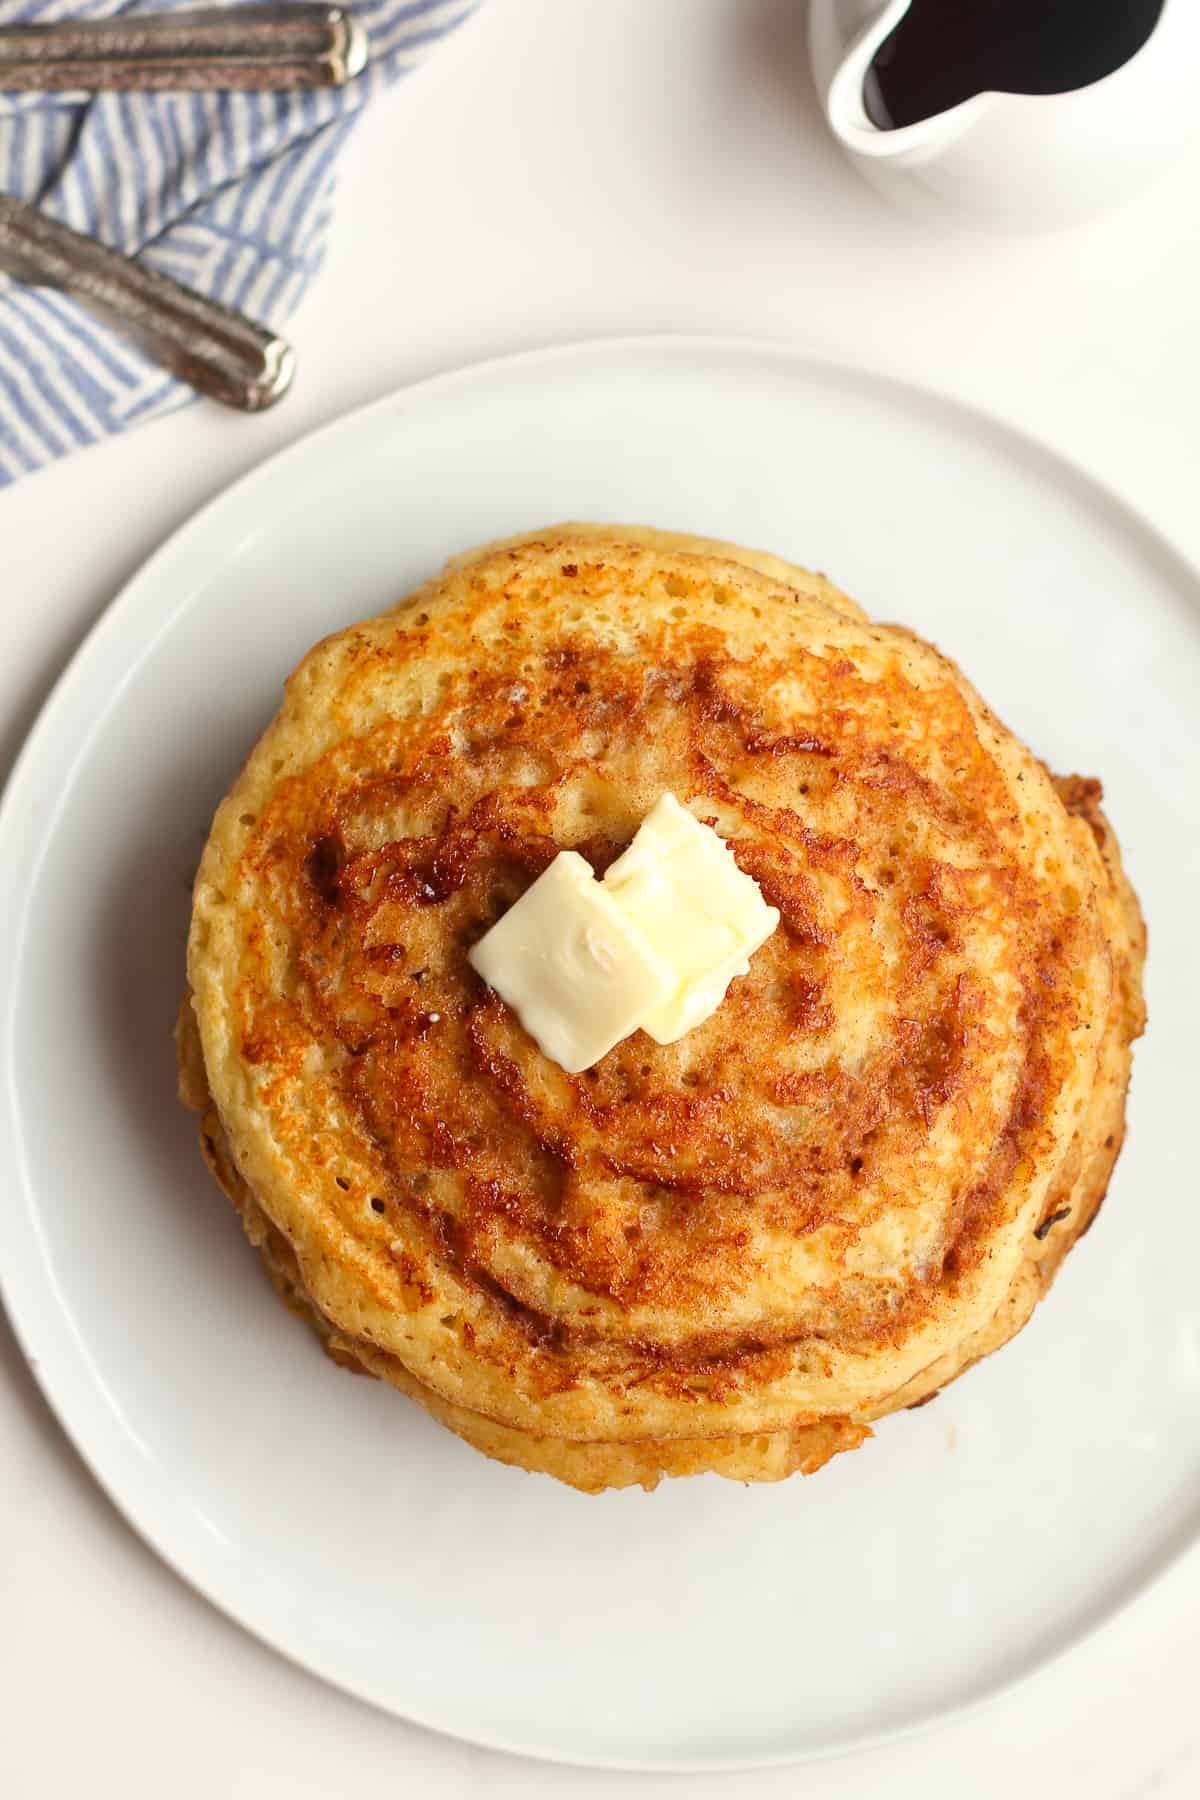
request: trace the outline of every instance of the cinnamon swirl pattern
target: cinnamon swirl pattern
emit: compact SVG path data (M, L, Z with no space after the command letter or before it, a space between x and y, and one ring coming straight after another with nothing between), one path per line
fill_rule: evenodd
M1092 780L1056 780L994 717L952 662L902 628L876 624L821 577L728 545L629 528L563 526L461 559L389 613L325 640L291 676L282 705L217 814L197 879L179 1043L183 1097L200 1111L203 1151L288 1303L311 1320L336 1360L386 1379L487 1455L593 1490L708 1470L747 1481L807 1472L868 1436L874 1419L923 1400L1019 1329L1101 1201L1121 1142L1132 1040L1141 1029L1142 922ZM550 1062L468 964L467 951L563 848L581 852L600 876L668 790L720 832L782 922L711 1019L668 1047L638 1031L579 1077Z

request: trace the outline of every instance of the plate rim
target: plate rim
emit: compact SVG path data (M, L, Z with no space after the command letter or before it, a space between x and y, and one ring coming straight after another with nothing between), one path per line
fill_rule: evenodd
M910 1740L940 1725L965 1720L1038 1677L1115 1623L1200 1547L1200 1527L1177 1534L1110 1600L1094 1608L1020 1668L990 1680L985 1690L895 1725L837 1734L819 1744L687 1757L625 1756L568 1751L456 1725L427 1712L404 1710L369 1684L326 1666L312 1647L298 1648L221 1584L219 1568L206 1569L201 1542L156 1505L153 1491L123 1464L119 1439L96 1443L95 1410L77 1383L88 1378L86 1347L73 1330L48 1331L47 1321L70 1319L46 1260L23 1149L15 1076L16 1003L33 885L59 823L57 804L41 820L19 880L0 889L0 923L10 922L15 954L0 961L0 1039L8 1072L0 1112L0 1168L13 1180L12 1205L0 1209L0 1304L43 1399L83 1467L142 1543L203 1602L304 1674L402 1721L456 1742L554 1765L653 1774L703 1774L794 1766ZM865 359L847 362L786 339L733 334L666 332L604 336L525 349L451 367L395 388L318 425L268 455L211 496L167 535L122 585L81 637L36 713L0 793L0 848L23 827L19 812L27 788L37 797L40 759L53 742L60 716L88 680L91 661L120 635L147 587L207 529L210 516L276 478L290 460L301 462L360 430L364 420L462 386L605 359L780 361L794 374L866 388L990 438L1028 465L1031 460L1120 523L1145 554L1200 602L1200 566L1141 510L1081 462L989 409ZM94 737L119 701L119 689L76 747L59 792L67 796ZM174 606L158 615L126 677L194 597L185 589Z

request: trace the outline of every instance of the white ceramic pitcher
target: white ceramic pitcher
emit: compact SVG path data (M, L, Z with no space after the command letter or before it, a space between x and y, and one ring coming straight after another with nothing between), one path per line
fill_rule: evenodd
M1045 96L984 91L934 116L899 129L879 129L864 105L864 78L878 50L908 12L915 0L810 0L810 49L818 91L833 133L857 167L894 199L986 219L1007 227L1035 229L1084 218L1122 200L1173 157L1200 126L1200 0L1166 0L1156 25L1141 49L1110 75L1072 92Z

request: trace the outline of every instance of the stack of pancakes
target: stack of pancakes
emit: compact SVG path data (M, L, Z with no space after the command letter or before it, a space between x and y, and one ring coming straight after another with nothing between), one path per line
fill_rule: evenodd
M318 644L289 679L283 704L217 813L196 883L179 1046L183 1097L200 1112L203 1150L286 1302L310 1320L337 1361L387 1380L484 1453L590 1491L705 1471L756 1481L814 1470L890 1411L919 1403L1018 1331L1101 1202L1122 1138L1131 1041L1142 1028L1143 927L1093 780L1055 777L998 722L953 663L903 628L875 624L825 580L763 554L644 530L567 525L462 558L391 611ZM725 837L782 922L711 1018L669 1047L637 1031L581 1076L551 1063L467 962L467 951L564 848L580 851L600 876L665 791Z

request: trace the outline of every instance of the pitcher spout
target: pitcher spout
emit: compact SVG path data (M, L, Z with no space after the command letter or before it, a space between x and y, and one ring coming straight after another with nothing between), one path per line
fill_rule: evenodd
M811 30L814 72L827 120L836 137L851 154L881 162L922 160L937 153L968 131L993 97L980 93L944 111L898 129L881 126L872 116L868 103L873 66L880 49L910 11L913 0L886 0L882 3L864 4L862 0L812 0Z

